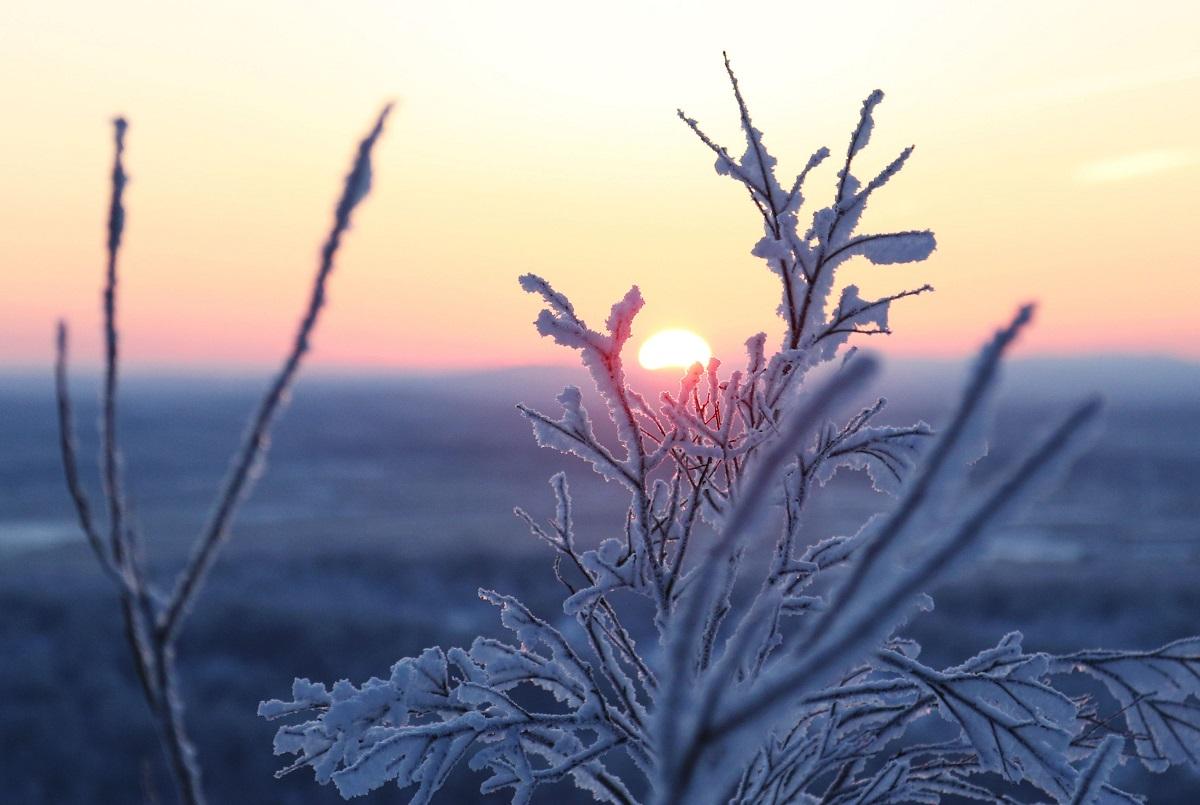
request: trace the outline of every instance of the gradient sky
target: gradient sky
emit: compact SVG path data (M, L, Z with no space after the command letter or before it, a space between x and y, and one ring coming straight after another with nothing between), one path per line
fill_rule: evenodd
M711 156L673 115L679 105L734 151L742 147L719 53L729 50L756 119L785 171L796 171L819 144L842 150L862 99L875 86L888 92L865 164L882 165L909 142L918 146L907 170L875 198L864 227L934 228L941 246L929 263L899 267L847 266L844 276L876 294L930 281L939 291L895 309L889 352L956 356L972 348L1022 300L1041 300L1041 321L1024 342L1027 353L1154 352L1200 359L1200 4L1190 2L829 3L758 3L756 14L726 4L630 2L415 3L398 0L155 2L6 2L0 37L0 366L48 366L53 321L66 315L75 327L80 363L95 362L111 116L124 113L131 120L121 319L130 367L262 364L276 359L296 319L352 148L384 99L400 102L377 158L375 186L344 249L313 357L321 364L415 368L487 367L572 360L531 331L538 303L518 290L516 275L530 270L550 278L595 324L632 282L649 300L636 331L637 341L664 326L692 327L729 359L756 330L778 331L776 279L748 252L762 228L743 191L713 171ZM808 197L823 201L831 170L813 176Z

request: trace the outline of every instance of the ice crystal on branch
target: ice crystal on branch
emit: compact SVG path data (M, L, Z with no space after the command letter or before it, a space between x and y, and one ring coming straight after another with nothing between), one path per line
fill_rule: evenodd
M299 721L279 728L275 752L296 757L280 774L307 766L349 798L392 781L426 803L459 761L490 773L481 790L510 789L513 803L526 803L539 785L568 778L601 803L935 803L948 796L994 802L1124 803L1138 800L1108 783L1113 766L1133 755L1155 769L1200 758L1200 659L1195 638L1146 653L1095 651L1060 657L1025 650L1017 633L955 667L938 669L919 662L920 647L902 635L906 622L934 605L924 591L971 554L992 526L1012 521L1062 466L1099 406L1087 400L982 491L964 489L964 468L976 460L1003 354L1033 317L1026 306L984 346L945 430L878 425L886 400L862 397L875 362L842 347L853 337L888 333L891 303L932 290L927 284L872 300L846 284L833 304L837 268L858 255L877 265L921 262L936 248L930 231L857 232L865 205L907 164L910 146L873 177L856 176L856 157L868 147L883 93L869 95L849 139L830 204L811 210L805 197L807 176L832 152L819 148L795 179L784 183L726 60L746 147L740 158L711 139L694 119L678 115L716 157L716 171L742 185L763 222L764 234L752 250L780 280L784 341L769 354L763 333L748 339L745 366L730 372L717 360L686 370L677 390L648 401L626 382L622 352L643 302L636 286L614 305L603 330L589 328L566 297L539 276L521 276L521 286L543 300L537 332L578 353L616 430L613 444L599 438L578 387L563 390L560 415L519 406L540 445L573 456L630 494L628 508L614 515L609 536L592 549L577 544L566 475L552 477L553 515L545 521L519 508L515 512L550 551L565 600L559 627L506 594L480 590L514 640L477 639L469 649L434 649L396 664L389 678L327 688L298 679L290 702L264 702L260 715ZM865 470L896 501L851 535L817 534L805 515L810 500L840 469ZM1068 697L1054 686L1061 675L1081 673L1102 679L1113 701Z

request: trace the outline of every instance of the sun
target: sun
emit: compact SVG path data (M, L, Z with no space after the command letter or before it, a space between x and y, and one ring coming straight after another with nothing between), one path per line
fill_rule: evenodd
M638 360L642 367L651 370L677 367L686 368L697 362L705 365L713 354L706 340L690 330L676 328L659 331L647 339L639 349Z

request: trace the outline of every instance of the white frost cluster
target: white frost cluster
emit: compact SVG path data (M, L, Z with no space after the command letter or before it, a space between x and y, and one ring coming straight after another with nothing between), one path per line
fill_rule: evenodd
M810 368L833 361L851 335L887 333L890 302L931 289L927 286L868 301L850 284L831 305L836 268L856 254L878 264L919 262L936 247L930 231L859 234L856 226L869 198L903 168L911 147L865 182L853 174L854 159L868 144L882 92L871 93L850 139L831 204L801 218L805 177L831 152L819 149L786 191L729 69L747 148L739 159L711 140L690 117L679 116L717 156L716 169L745 187L764 223L764 236L752 249L781 280L785 338L771 355L761 333L748 340L746 366L726 374L716 359L685 372L678 391L649 402L626 383L621 354L643 301L636 287L614 305L603 330L590 329L563 295L538 276L522 276L521 286L546 304L536 323L539 333L579 352L617 433L614 445L598 439L578 388L565 388L558 417L521 406L539 444L577 457L630 494L629 507L614 518L612 535L593 549L577 545L566 475L551 478L555 514L545 523L518 509L534 536L550 546L570 628L559 630L511 597L481 590L515 638L509 643L479 637L469 650L435 648L395 664L389 678L327 688L298 679L290 701L263 702L261 716L290 719L277 733L275 751L296 758L281 774L307 766L349 798L392 781L426 803L460 760L491 773L480 790L511 789L514 804L527 802L538 785L568 778L599 801L617 803L936 803L949 796L992 802L1126 803L1140 801L1108 782L1113 766L1134 757L1151 769L1200 762L1200 640L1192 638L1146 653L1091 651L1062 657L1025 651L1018 633L957 666L938 670L920 662L920 647L901 634L906 621L933 606L924 590L970 553L990 526L1012 519L1062 463L1098 405L1087 401L986 489L968 494L961 477L975 459L1002 354L1033 315L1026 307L984 347L946 430L876 425L883 399L844 412L873 371L873 361L852 353L819 382L804 380ZM848 536L814 534L804 515L809 500L840 468L863 469L896 503ZM1112 699L1066 696L1053 685L1059 677L1082 672L1103 681Z

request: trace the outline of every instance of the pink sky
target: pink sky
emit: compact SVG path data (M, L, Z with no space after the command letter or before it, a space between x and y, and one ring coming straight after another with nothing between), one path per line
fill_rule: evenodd
M718 6L622 3L587 8L558 3L433 7L391 2L295 4L269 0L254 4L73 3L12 8L0 37L0 154L0 367L49 365L52 323L65 315L75 327L81 363L96 357L111 114L130 117L128 220L121 303L125 353L133 366L268 363L281 352L304 299L319 243L354 144L383 100L401 101L376 160L376 184L343 251L313 359L327 365L444 369L564 362L572 357L538 339L529 325L539 306L516 286L516 275L532 270L555 282L596 323L630 284L639 283L648 301L634 342L665 326L693 328L729 360L757 330L777 331L775 278L748 251L760 233L755 212L736 185L713 172L711 156L673 116L679 105L735 151L742 148L719 54L729 49L760 128L786 171L798 169L819 144L842 149L862 97L877 85L888 92L866 162L881 166L906 144L918 144L911 166L877 197L864 228L934 228L941 246L928 263L902 267L847 266L844 276L876 294L930 282L939 292L897 307L886 352L955 356L971 349L1022 300L1040 300L1042 316L1022 348L1034 353L1162 353L1200 359L1200 226L1200 59L1194 46L1200 15L1195 3L923 4L914 13L880 2L820 11L799 3L762 4L781 36L764 46L761 17L729 18ZM833 186L832 170L813 177L810 199Z

